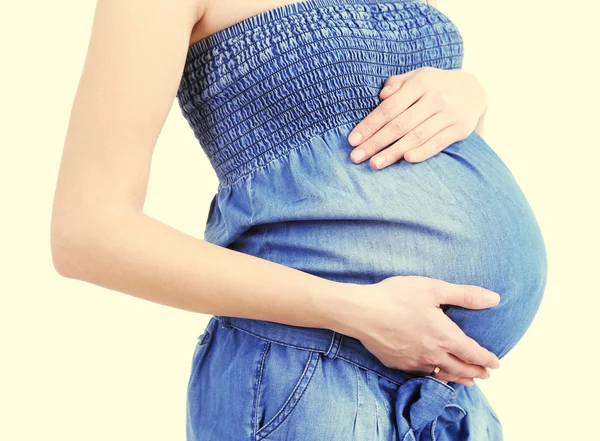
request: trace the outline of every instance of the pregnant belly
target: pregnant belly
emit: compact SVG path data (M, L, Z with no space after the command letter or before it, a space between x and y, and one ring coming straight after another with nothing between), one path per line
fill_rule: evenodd
M253 173L247 184L252 223L247 230L233 241L228 247L332 280L363 284L374 283L393 275L420 275L456 283L482 286L501 294L500 305L486 310L473 310L445 304L445 312L470 336L502 358L525 333L538 309L545 288L547 267L545 246L537 221L524 195L510 171L485 141L475 132L424 162L412 164L402 160L381 170L373 170L368 162L354 165L349 158L350 147L345 139L354 124L337 128L321 135Z

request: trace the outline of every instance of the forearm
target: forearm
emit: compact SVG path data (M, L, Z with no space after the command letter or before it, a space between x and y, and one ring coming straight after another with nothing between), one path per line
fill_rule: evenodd
M89 222L69 240L63 239L62 246L54 245L56 250L60 249L60 273L67 277L81 280L164 305L205 314L242 317L279 322L299 326L327 328L335 330L342 329L345 311L342 304L355 290L358 285L334 282L270 261L215 245L188 235L140 212L133 211L108 220Z

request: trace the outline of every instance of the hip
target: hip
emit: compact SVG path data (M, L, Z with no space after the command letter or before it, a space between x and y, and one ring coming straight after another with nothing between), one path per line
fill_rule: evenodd
M193 358L187 398L187 441L226 439L257 441L294 439L298 441L319 439L342 440L410 440L433 439L439 441L502 441L502 428L497 416L477 385L468 387L450 382L446 384L432 377L418 377L384 366L355 339L326 329L294 327L278 323L229 317L213 317L201 337Z

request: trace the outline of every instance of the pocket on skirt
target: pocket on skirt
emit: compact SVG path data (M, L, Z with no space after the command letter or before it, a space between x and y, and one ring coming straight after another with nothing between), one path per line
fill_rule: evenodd
M197 337L197 343L194 350L192 357L192 376L197 367L200 357L206 352L213 328L216 325L217 321L213 316L209 321L202 333ZM190 380L191 382L191 375Z
M253 424L255 436L255 441L259 441L266 437L283 424L299 405L310 385L321 356L319 352L295 348L271 342L266 343L259 362L257 385L253 415Z

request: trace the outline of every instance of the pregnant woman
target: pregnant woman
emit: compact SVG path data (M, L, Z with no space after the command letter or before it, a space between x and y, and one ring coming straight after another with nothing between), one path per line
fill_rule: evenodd
M545 289L547 265L544 242L532 210L509 169L475 130L433 155L434 142L453 133L426 131L444 127L442 108L423 123L418 117L431 110L429 102L414 95L436 73L461 70L464 44L457 27L439 9L420 0L318 0L265 2L181 0L171 2L99 1L89 51L69 126L53 214L53 257L59 273L163 304L213 315L196 344L187 391L187 441L502 440L502 425L473 377L483 378L522 337L535 316ZM209 208L203 242L142 214L153 148L174 97L217 174L219 186ZM400 158L419 137L426 142ZM387 157L384 167L374 167L376 157ZM349 134L361 133L364 139L356 141ZM237 19L223 19L237 10Z

